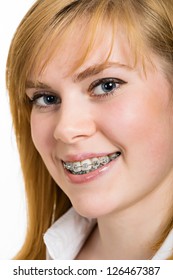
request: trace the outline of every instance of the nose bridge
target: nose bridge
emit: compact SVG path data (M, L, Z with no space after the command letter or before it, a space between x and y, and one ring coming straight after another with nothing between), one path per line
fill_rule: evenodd
M61 140L62 142L69 143L73 143L80 140L80 139L91 136L94 133L95 129L94 119L92 117L89 106L88 107L87 102L81 102L75 98L69 98L69 99L62 102L61 107L58 113L58 116L56 120L56 124L54 132L54 136L56 140Z

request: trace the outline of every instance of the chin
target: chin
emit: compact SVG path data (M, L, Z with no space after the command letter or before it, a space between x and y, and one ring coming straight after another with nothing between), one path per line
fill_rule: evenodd
M90 202L92 201L87 202L87 201L88 200L84 201L81 200L80 202L72 201L72 204L74 208L78 214L84 217L93 219L106 215L112 211L110 210L105 208L105 203L102 203L102 204L95 201Z

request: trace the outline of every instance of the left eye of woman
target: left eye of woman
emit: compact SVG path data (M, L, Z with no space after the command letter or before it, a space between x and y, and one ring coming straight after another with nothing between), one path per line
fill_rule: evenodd
M121 85L126 83L126 82L120 79L114 78L105 78L96 81L92 83L89 89L91 92L91 96L102 96L107 95L113 93L120 88Z

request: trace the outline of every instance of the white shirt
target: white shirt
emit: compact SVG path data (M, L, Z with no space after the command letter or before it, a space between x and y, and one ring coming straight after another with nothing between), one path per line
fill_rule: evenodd
M66 260L71 260L75 259L86 240L93 228L97 221L93 219L88 219L81 216L73 209L75 208L71 208L59 219L48 229L44 235L44 241L46 245L47 251L47 259ZM155 260L163 260L168 258L173 252L173 229L171 231L160 248L157 252L152 259Z

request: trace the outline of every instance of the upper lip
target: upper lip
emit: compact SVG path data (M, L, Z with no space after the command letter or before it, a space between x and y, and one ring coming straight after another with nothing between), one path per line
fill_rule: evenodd
M111 152L103 153L85 153L69 154L67 155L60 159L64 162L70 162L81 161L92 158L106 156L120 151L117 151L119 150Z

